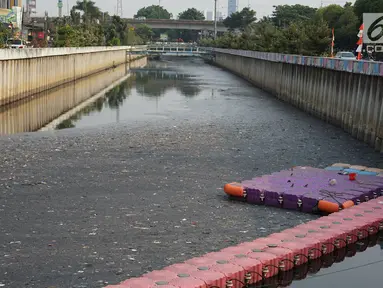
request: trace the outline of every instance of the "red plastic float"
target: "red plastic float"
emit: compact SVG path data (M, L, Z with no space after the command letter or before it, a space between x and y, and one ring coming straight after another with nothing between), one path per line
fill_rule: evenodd
M276 275L281 271L285 271L303 263L309 259L314 259L327 254L338 248L342 248L347 243L354 243L364 237L383 231L383 196L350 208L309 222L270 236L223 249L218 252L214 252L185 261L185 263L175 264L160 270L150 272L139 278L129 279L117 285L109 285L108 288L205 288L213 286L224 288L229 287L241 287L239 281L230 281L233 277L245 283L252 284L262 279L266 279Z

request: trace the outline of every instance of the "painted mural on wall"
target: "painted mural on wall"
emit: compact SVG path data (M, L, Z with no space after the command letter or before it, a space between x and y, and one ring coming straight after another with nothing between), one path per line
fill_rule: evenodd
M20 7L15 6L11 8L13 9L0 9L0 22L3 23L9 24L12 23L13 27L16 28L21 28L22 22L22 8Z

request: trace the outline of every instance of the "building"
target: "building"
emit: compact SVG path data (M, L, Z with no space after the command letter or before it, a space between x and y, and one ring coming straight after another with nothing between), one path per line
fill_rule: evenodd
M36 0L27 0L27 6L26 4L27 11L29 14L36 13Z
M213 11L207 11L206 14L206 20L211 21L213 20Z
M228 17L232 14L238 11L238 0L228 0L228 15L227 15Z
M0 0L0 8L5 9L12 9L12 7L22 7L22 0Z
M21 29L22 23L22 1L20 0L0 0L0 23L4 23L7 25L11 25L12 28L16 28Z
M9 0L10 4L9 10L10 9L13 7L22 7L22 0Z
M219 21L223 21L223 13L219 11L217 11L217 16L216 20Z
M8 0L0 0L0 9L8 9Z

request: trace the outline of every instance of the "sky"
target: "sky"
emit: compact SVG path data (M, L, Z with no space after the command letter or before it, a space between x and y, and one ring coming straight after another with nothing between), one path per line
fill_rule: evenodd
M322 2L323 5L336 4L342 5L348 1L332 0L270 0L266 1L254 0L239 0L239 10L249 5L251 9L256 10L258 19L271 14L273 10L273 5L286 5L301 4L319 8ZM187 0L160 0L160 5L162 6L175 16L179 13L187 9L193 7L201 11L214 10L214 0L195 0L191 1ZM123 10L123 17L128 18L132 18L135 13L141 8L145 6L155 5L159 5L159 0L142 0L138 1L126 0L122 0ZM36 0L37 8L37 15L42 16L47 10L50 16L58 16L57 0ZM117 4L117 0L93 0L100 9L111 14L115 14ZM227 13L227 0L218 0L217 5L217 10L222 12L225 17ZM64 5L63 10L64 15L68 15L68 5L70 10L77 0L63 0ZM23 0L24 4L28 0Z

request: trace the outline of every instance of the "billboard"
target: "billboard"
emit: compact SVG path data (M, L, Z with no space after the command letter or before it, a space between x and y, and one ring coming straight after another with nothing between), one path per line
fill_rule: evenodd
M1 23L12 24L14 28L21 28L22 22L22 8L20 7L16 7L16 6L11 9L0 9L0 21Z
M27 3L27 11L30 13L36 13L36 0L29 0Z

